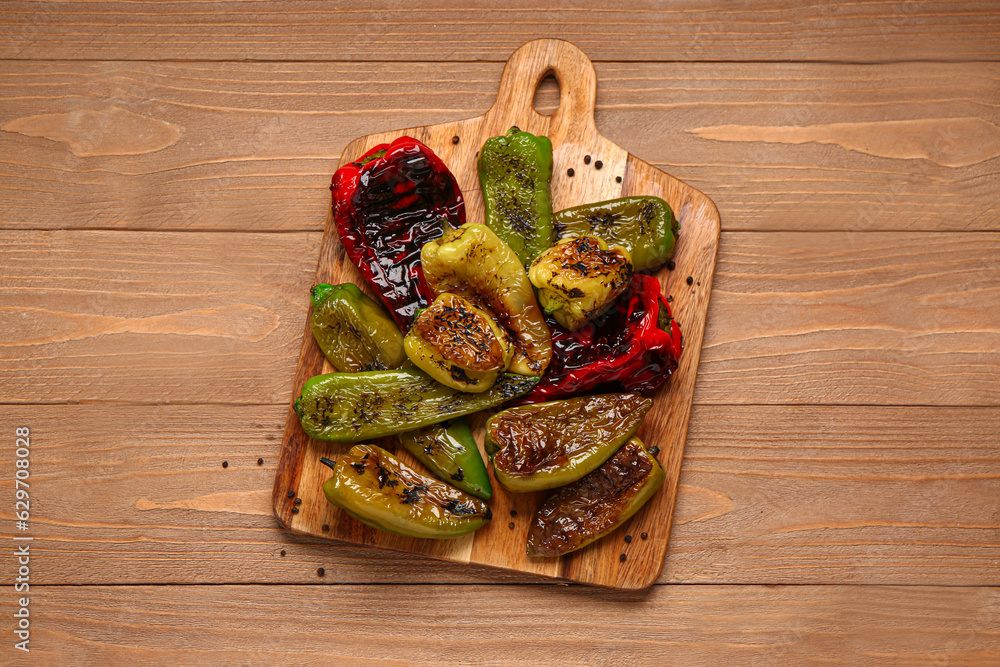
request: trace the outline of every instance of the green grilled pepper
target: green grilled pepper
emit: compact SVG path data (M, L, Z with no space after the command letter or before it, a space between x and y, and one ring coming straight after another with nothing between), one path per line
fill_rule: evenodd
M403 336L395 323L375 301L366 295L353 283L345 283L340 285L318 284L311 289L311 297L313 308L310 325L318 345L332 365L340 372L351 372L381 370L396 368L406 360L403 348Z
M491 314L479 308L461 296L445 293L437 297L430 307L420 312L404 339L404 351L412 363L444 385L466 392L481 393L492 387L500 373L509 367L514 352L509 335L494 320Z
M655 494L665 481L665 472L656 458L658 447L646 448L638 438L632 438L611 458L599 468L572 484L553 491L539 506L529 530L526 553L531 557L546 557L559 556L579 549L610 533L632 516Z
M335 462L325 458L319 459L336 473L322 486L328 501L365 525L404 536L435 539L454 538L473 532L491 520L492 512L484 502L437 480L426 477L409 468L386 450L373 445L357 445Z
M316 376L306 382L294 406L306 435L316 439L334 442L353 442L395 434L420 428L495 406L526 393L538 382L537 378L504 373L490 390L477 394L464 393L440 384L421 371L414 369L353 373L335 373Z
M466 492L483 499L489 499L493 492L488 473L471 431L465 419L459 418L454 420L414 431L403 433L397 436L402 446L441 479Z
M510 408L490 417L486 427L486 450L492 459L496 478L505 488L515 492L530 492L558 487L575 481L602 465L638 428L653 403L650 399L624 393L589 396Z
M546 136L536 136L512 126L506 135L493 137L485 142L479 154L478 173L484 202L485 222L517 255L523 265L528 266L535 257L551 245L555 239L552 217L550 186L552 171L552 144Z
M661 198L650 196L637 196L617 199L566 209L555 213L555 227L559 237L591 235L603 238L609 245L620 244L630 251L634 271L642 271L656 269L673 257L679 225L669 205Z

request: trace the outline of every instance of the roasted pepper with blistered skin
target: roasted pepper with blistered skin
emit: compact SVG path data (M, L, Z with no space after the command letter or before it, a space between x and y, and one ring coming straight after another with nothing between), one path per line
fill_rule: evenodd
M491 456L497 481L507 489L516 492L530 492L553 488L574 482L603 464L633 434L652 405L652 400L631 394L605 394L510 408L490 417L486 427L486 450Z
M442 385L423 372L415 369L354 373L335 373L316 376L306 381L294 407L305 433L312 438L334 442L355 442L413 430L492 407L523 394L539 381L535 378L506 373L501 375L491 390L478 394L464 393Z
M480 393L492 387L499 373L507 369L511 362L513 351L509 335L494 320L492 315L474 305L464 298L450 293L446 293L437 297L430 307L420 313L405 337L404 348L407 357L418 367L442 384L462 391Z
M421 261L426 282L434 294L451 293L462 296L488 309L512 335L515 353L508 370L525 375L541 376L550 362L552 351L550 334L531 284L520 261L511 249L487 225L467 223L459 228L445 232L441 238L425 244L421 254Z
M420 279L420 251L424 243L440 236L443 220L455 228L465 222L464 200L456 180L442 160L427 147L412 137L403 136L390 143L376 146L359 159L340 168L334 175L331 188L333 220L347 255L383 301L398 324L405 332L419 309L428 306L429 296Z
M533 391L512 403L533 403L582 394L596 389L607 391L619 388L629 392L647 395L656 390L676 369L682 346L681 329L671 315L669 305L661 293L658 280L648 275L636 274L627 289L607 313L574 332L566 329L553 320L549 322L553 344L552 362L544 378Z
M484 143L478 157L478 172L484 203L485 222L517 255L523 265L528 266L535 257L555 241L550 192L552 169L552 143L547 137L534 135L512 127L506 135L493 137Z
M488 499L494 494L486 467L467 422L463 417L451 421L400 434L397 437L401 445L438 477L448 483L466 492L483 499Z
M638 438L632 438L598 469L572 484L553 491L539 506L529 531L526 553L531 557L547 557L560 556L581 548L607 535L636 513L661 487L665 478L664 470L655 457L659 450L655 447L647 449Z
M673 256L679 225L669 204L661 198L652 196L638 196L617 199L570 208L554 213L555 226L559 239L571 236L591 235L603 238L609 245L620 244L629 250L635 271L648 271L660 267Z
M440 539L460 537L481 528L492 519L492 512L485 502L413 470L382 448L371 445L357 445L335 462L323 457L320 461L334 470L334 476L323 485L323 490L329 502L366 525L399 535L421 538Z
M593 236L580 236L563 239L537 257L529 268L529 279L538 290L539 302L545 312L555 317L559 324L572 331L578 330L590 320L607 311L613 304L615 299L628 287L633 271L628 250L621 246L609 246L604 240Z
M403 349L403 336L395 323L385 312L379 304L365 294L353 283L339 285L319 284L311 289L311 298L313 306L310 324L315 340L331 364L340 372L353 372L390 369L400 366L406 359Z

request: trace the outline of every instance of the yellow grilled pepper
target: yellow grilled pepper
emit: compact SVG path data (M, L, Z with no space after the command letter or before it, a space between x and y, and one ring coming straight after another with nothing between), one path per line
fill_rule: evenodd
M496 323L491 315L460 296L446 293L437 297L430 307L422 311L404 338L403 347L408 358L418 367L440 383L458 390L475 393L486 391L493 386L499 373L507 369L510 364L513 352L508 334Z
M459 295L489 309L512 335L514 352L509 371L519 374L538 377L542 375L550 362L552 353L551 335L523 266L514 252L485 224L467 223L456 229L448 231L439 239L426 243L421 251L421 262L426 282L434 294L451 293Z
M538 298L545 312L553 315L562 326L573 331L580 329L587 321L605 313L628 285L633 273L630 254L623 246L608 246L604 240L593 236L580 236L563 239L537 257L529 269L530 282L538 289Z

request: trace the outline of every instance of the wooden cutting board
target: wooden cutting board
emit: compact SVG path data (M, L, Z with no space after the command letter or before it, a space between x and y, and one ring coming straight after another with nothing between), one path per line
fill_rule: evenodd
M546 38L525 43L506 62L495 103L482 117L370 135L349 143L339 164L346 164L376 146L406 134L417 138L442 158L457 179L465 197L468 221L483 222L483 206L476 170L476 154L487 138L505 133L512 125L551 139L554 151L552 201L554 210L630 195L656 195L668 201L682 224L672 272L664 268L657 275L685 337L678 370L654 396L654 404L637 435L648 445L658 445L667 477L663 488L643 509L616 532L586 548L561 558L529 559L525 553L527 530L542 494L511 494L493 480L493 522L465 538L438 541L401 537L364 526L327 502L320 487L333 473L318 460L344 454L351 446L321 442L307 438L293 409L289 409L273 494L274 511L280 523L293 531L331 539L616 588L635 589L648 587L658 579L665 559L719 241L720 219L714 203L700 192L628 153L601 135L595 126L596 73L588 57L571 43ZM364 287L364 280L346 256L328 214L315 283L353 282ZM332 370L314 340L307 322L290 404L297 398L306 379ZM560 84L560 103L553 115L540 115L532 106L537 85L551 72ZM480 415L472 423L481 448L485 418ZM396 455L419 470L423 467L399 447ZM392 438L378 444L392 448Z

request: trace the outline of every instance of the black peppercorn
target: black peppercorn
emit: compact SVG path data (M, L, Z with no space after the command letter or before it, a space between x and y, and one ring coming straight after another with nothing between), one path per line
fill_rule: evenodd
M648 539L648 533L646 532L642 532L640 536L641 538L641 539L645 540Z
M326 532L329 531L330 528L328 524L324 524L322 527L322 531Z
M318 576L322 577L325 576L325 569L321 567L322 568L318 568L317 572Z
M287 497L290 498L296 497L295 496L295 494L294 490L289 490L287 493Z
M590 155L586 155L584 158L584 163L586 164L590 164L591 160L591 156Z
M627 535L624 537L624 541L627 543L631 543L633 539L631 535Z
M622 178L621 176L617 176L616 178L616 182L618 183L622 183Z
M265 463L264 462L263 458L258 458L257 463L260 467L261 466Z
M626 554L625 553L621 553L619 557L619 558L621 562L625 562L627 558Z
M569 168L567 171L567 176L572 177L575 175L575 171L573 168Z
M286 554L286 552L285 550L281 550L280 554L283 558Z
M515 527L515 523L513 522L509 522L508 526L510 529L514 529Z
M460 140L459 136L458 135L454 135L456 136L453 136L452 141L453 144L458 144Z
M603 166L603 162L599 160L595 162L595 168L599 170L602 169Z
M228 461L223 461L222 463L222 467L224 468L228 468Z
M676 267L675 261L671 259L667 262L667 266L668 270L673 271Z
M510 516L514 517L518 514L516 510L510 510Z
M294 503L296 506L301 504L302 503L302 499L300 497L295 499Z
M686 280L687 284L689 285L693 285L694 281L693 277L689 276Z
M297 507L293 507L291 511L292 514L298 514L299 512L299 508L296 506Z

